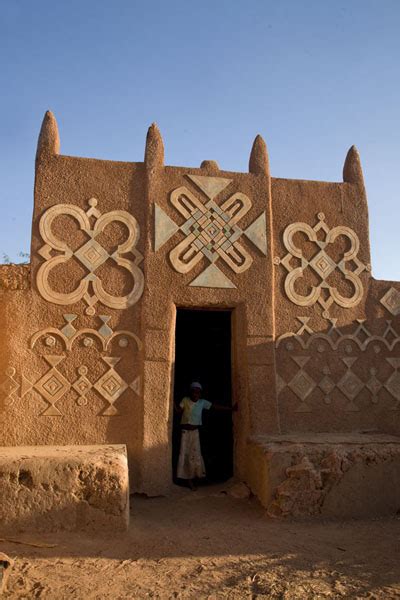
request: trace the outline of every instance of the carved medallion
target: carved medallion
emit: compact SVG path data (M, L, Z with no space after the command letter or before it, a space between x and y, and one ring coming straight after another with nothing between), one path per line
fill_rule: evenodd
M140 235L138 223L135 218L126 211L116 210L103 214L96 208L97 200L93 198L88 201L90 207L86 212L77 206L66 204L54 205L46 211L40 220L39 225L40 234L45 243L39 251L40 256L46 260L40 267L37 274L37 286L40 293L47 301L61 305L74 304L82 299L87 303L86 314L95 315L95 306L98 301L108 307L116 309L123 309L133 305L139 300L143 292L144 284L144 278L142 270L138 266L142 261L143 257L136 247ZM74 256L85 268L88 272L73 291L68 293L61 293L54 290L49 283L49 276L52 269L61 264L68 268L67 263ZM113 296L104 289L100 278L95 271L109 259L113 260L117 266L126 270L129 277L133 280L130 292L125 296ZM88 240L78 249L74 251L68 246L68 241L57 238L52 229L52 225L55 219L62 215L68 215L75 219L84 233L88 235ZM111 254L95 239L111 222L120 222L127 228L128 234L126 240ZM127 258L128 253L134 256L134 261ZM95 221L93 227L90 221L91 216Z
M325 216L322 212L317 215L318 222L313 228L306 223L298 222L289 225L285 230L283 236L283 242L289 253L283 258L275 258L274 263L283 265L288 272L284 285L287 296L295 305L309 307L317 302L324 308L323 317L329 317L329 309L333 302L343 308L351 308L357 305L361 300L364 292L362 283L359 276L363 271L370 270L369 265L365 265L358 259L359 241L357 234L347 226L337 226L331 229L325 222ZM343 274L345 280L351 284L353 292L350 297L342 295L338 289L330 284L327 280L330 274L337 269ZM307 268L311 268L320 280L319 284L311 286L311 290L306 296L296 291L296 284L304 275ZM349 242L349 249L342 255L338 261L334 261L326 251L329 244L333 244L339 236L344 236ZM303 233L309 241L315 244L316 252L310 260L305 257L302 248L297 246L294 241L294 236L298 233ZM325 236L323 240L320 235L321 230ZM293 266L296 259L300 264Z
M232 181L224 178L188 175L191 182L209 199L205 204L199 196L186 186L179 187L171 193L170 202L185 220L179 227L159 206L155 206L155 247L156 251L178 232L183 233L184 237L169 253L171 264L178 273L186 274L205 258L211 263L189 285L199 287L234 288L234 284L216 264L220 260L235 273L239 274L247 270L253 264L253 258L241 241L244 235L265 256L267 252L266 217L264 212L245 229L241 228L239 222L248 213L252 206L251 200L244 193L236 192L221 204L217 203L215 199Z

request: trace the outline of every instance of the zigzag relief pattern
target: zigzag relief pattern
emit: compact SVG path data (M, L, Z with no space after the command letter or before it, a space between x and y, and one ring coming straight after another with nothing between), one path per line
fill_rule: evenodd
M87 328L77 330L72 323L78 318L73 314L64 314L66 324L60 329L52 327L46 328L33 335L30 342L30 347L33 352L40 340L45 347L53 352L41 356L47 368L41 376L33 381L23 373L17 379L15 367L10 367L6 372L6 378L0 383L0 387L3 397L0 407L1 412L12 406L18 399L22 400L29 392L36 392L46 404L46 408L39 415L44 416L63 416L57 403L72 389L76 395L76 404L81 407L88 405L88 393L93 390L108 404L99 414L103 416L115 416L120 414L115 404L125 391L131 389L138 397L141 392L141 378L138 372L130 383L126 382L116 369L117 364L121 361L122 356L99 355L99 359L108 368L100 377L91 375L90 370L84 363L75 368L76 378L70 379L59 369L59 365L72 353L73 347L79 340L85 349L96 348L96 342L100 343L100 352L109 352L111 341L116 340L120 349L138 354L142 347L141 341L133 333L124 330L114 331L108 324L111 316L103 315L99 317L103 324L97 329ZM60 344L63 349L61 353L56 353Z
M330 319L331 325L327 333L314 332L309 323L310 317L297 317L301 324L297 331L284 334L277 339L276 346L282 352L290 353L290 358L298 367L294 375L282 374L283 366L287 361L278 360L278 368L281 372L277 376L277 391L278 395L289 389L296 395L300 402L294 412L312 412L311 399L312 393L315 400L317 391L320 399L327 405L332 404L334 392L346 400L344 410L348 412L356 412L360 410L357 399L369 399L372 404L378 404L383 398L382 391L387 392L395 401L388 410L400 410L400 357L385 357L373 362L369 359L366 365L364 354L370 347L377 356L383 349L391 352L399 342L400 337L389 319L381 335L372 335L365 320L357 320L352 333L344 333L336 324L336 319ZM315 364L321 360L326 352L325 364L319 372ZM309 350L313 353L307 356L297 354L297 351ZM331 350L347 353L344 357L338 354L332 354ZM354 371L353 366L362 368ZM307 368L312 363L313 369ZM353 356L358 352L364 353ZM367 379L364 372L368 372Z

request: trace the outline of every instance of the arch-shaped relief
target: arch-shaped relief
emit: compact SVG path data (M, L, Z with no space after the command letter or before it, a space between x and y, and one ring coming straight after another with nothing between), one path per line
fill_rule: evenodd
M138 358L142 349L142 342L134 333L124 330L114 331L109 324L111 317L107 315L99 315L101 324L97 329L86 327L77 330L73 323L79 316L75 314L64 314L65 325L59 328L48 327L36 332L30 339L29 348L37 354L37 345L41 341L45 350L41 357L46 364L46 371L33 381L22 373L18 380L15 368L11 367L6 372L7 379L0 383L0 388L6 397L0 406L0 410L7 408L30 392L35 391L47 405L40 416L64 416L57 403L72 389L76 394L75 402L81 408L88 404L87 394L93 389L107 403L106 407L100 412L100 416L114 416L120 414L115 403L126 390L130 389L139 397L141 393L141 380L139 359L132 364L133 381L126 381L116 368L125 355L131 361L132 355ZM76 377L72 377L59 367L65 359L73 355L77 343L86 348L94 347L98 353L98 359L106 365L106 369L100 377L91 373L91 368L83 364L85 360L75 367ZM114 342L118 345L118 356L110 355L111 348L116 349Z
M100 302L107 307L117 309L124 309L135 304L141 297L144 287L144 275L139 266L143 259L142 255L136 247L140 234L139 226L135 218L126 211L116 210L103 214L96 208L98 200L92 197L89 201L89 208L86 212L79 207L67 204L60 204L50 207L42 216L39 223L40 235L45 243L38 252L45 261L38 269L36 281L39 292L43 298L49 302L61 305L67 305L74 304L82 299L87 303L86 314L94 316L96 303ZM68 293L58 292L51 287L49 280L50 273L56 266L61 264L66 265L73 256L87 269L88 274L83 277L73 291ZM133 281L131 290L126 296L113 296L104 289L102 281L95 271L110 258L117 266L124 268ZM69 247L68 242L57 237L54 233L52 227L54 220L61 215L69 215L78 222L80 228L89 238L79 249L73 250ZM127 228L128 234L124 242L111 254L95 239L111 222L120 222ZM133 261L123 256L129 253L135 257ZM90 217L95 218L95 224L91 226ZM52 255L53 250L60 254Z

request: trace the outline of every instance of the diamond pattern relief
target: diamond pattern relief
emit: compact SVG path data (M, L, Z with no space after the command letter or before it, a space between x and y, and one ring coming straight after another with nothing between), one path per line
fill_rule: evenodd
M385 387L392 395L392 396L398 400L400 400L400 373L396 370L389 378L386 383Z
M382 387L383 387L381 382L374 376L371 377L371 378L366 384L367 389L370 391L373 396L376 396L379 392Z
M72 386L79 394L83 396L87 393L89 392L92 387L92 384L85 376L81 376Z
M109 402L114 402L118 399L128 386L127 385L118 374L117 372L112 369L112 370L106 372L94 385L95 389L99 391Z
M90 272L93 272L109 258L109 255L105 249L95 240L91 239L75 252L75 256L87 267Z
M318 385L321 390L327 395L329 395L333 390L336 386L335 382L329 377L328 376L324 376L322 380L320 381Z
M353 400L359 393L364 386L363 382L350 370L348 370L338 383L337 386L341 391L349 400Z
M39 381L35 383L35 389L47 400L52 404L54 404L70 389L70 384L60 372L55 369L52 369L45 374Z
M289 381L288 387L303 401L309 396L316 386L315 382L311 378L304 370L300 370L290 382Z
M381 303L392 315L397 316L400 312L400 292L395 289L395 288L391 287L380 300Z
M317 273L323 279L327 278L337 266L335 262L334 262L322 249L309 263Z

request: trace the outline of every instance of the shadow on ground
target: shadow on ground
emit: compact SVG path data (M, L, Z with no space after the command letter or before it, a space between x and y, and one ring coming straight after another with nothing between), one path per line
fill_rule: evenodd
M38 548L7 542L0 543L0 550L16 559L5 598L135 598L289 598L400 598L400 570L398 564L400 545L400 519L338 522L282 522L269 520L256 500L237 500L226 494L226 485L215 485L193 492L177 487L171 498L132 497L130 530L123 534L90 536L68 533L46 534L13 534L14 538L27 542L56 544L55 548Z

